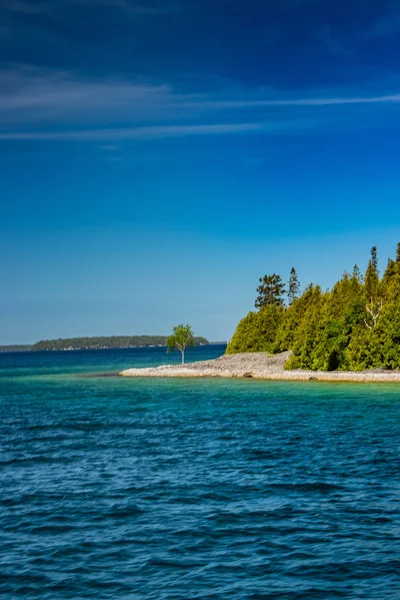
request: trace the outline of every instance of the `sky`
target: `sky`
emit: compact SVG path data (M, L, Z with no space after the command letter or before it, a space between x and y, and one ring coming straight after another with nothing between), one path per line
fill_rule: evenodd
M40 339L90 335L169 334L177 323L190 323L196 333L212 340L229 340L238 321L253 308L259 277L276 271L285 281L294 265L303 288L312 281L327 289L356 263L365 270L372 244L377 246L382 270L400 238L399 166L400 148L400 0L4 0L0 0L0 344L32 343Z

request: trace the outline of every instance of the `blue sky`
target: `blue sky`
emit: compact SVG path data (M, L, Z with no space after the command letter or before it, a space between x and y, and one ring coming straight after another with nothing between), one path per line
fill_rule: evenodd
M259 276L276 271L285 279L294 264L303 286L314 280L326 288L356 262L365 269L371 245L377 244L383 269L400 238L399 168L400 100L400 1L247 0L0 0L0 256L0 343L27 343L46 338L86 335L168 333L179 321L192 324L196 333L215 339L229 339L238 320L252 308Z

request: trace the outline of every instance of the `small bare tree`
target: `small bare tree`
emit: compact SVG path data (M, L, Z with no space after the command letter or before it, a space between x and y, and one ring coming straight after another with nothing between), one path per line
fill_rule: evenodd
M381 300L377 300L376 302L371 298L369 303L366 304L366 309L371 317L374 325L370 325L365 319L365 325L366 325L368 329L372 330L376 325L383 308L383 301Z

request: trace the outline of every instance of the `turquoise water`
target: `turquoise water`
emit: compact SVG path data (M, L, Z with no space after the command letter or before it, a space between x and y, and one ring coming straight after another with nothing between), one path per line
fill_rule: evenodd
M400 598L400 471L399 444L400 387L385 385L360 385L229 380L142 380L100 376L131 366L145 366L180 360L178 355L166 355L163 349L0 355L0 591L4 598L65 599L296 599L364 598L384 600ZM223 347L194 349L187 359L213 358L223 352Z

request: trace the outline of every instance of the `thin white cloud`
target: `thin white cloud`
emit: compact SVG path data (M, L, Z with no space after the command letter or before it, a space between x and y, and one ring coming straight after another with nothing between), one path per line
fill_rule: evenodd
M141 140L206 135L247 133L261 131L267 126L261 123L237 123L227 124L188 125L164 125L143 127L104 129L92 129L68 131L12 132L0 133L0 140L38 140L59 141L68 140L87 141L131 139Z
M170 84L109 78L95 79L81 76L70 72L11 65L8 69L0 70L0 139L120 139L127 138L140 139L156 137L221 133L236 133L257 128L259 123L274 122L277 129L286 131L295 128L301 121L303 128L307 125L303 119L311 112L305 112L306 108L378 105L384 106L400 104L400 94L365 96L359 95L300 98L296 97L277 98L268 90L248 90L229 88L212 93L180 93ZM333 114L324 111L319 120L333 118ZM317 119L317 111L313 111L313 118Z
M394 94L394 95L355 97L308 98L286 99L229 100L194 101L190 102L190 107L194 108L225 109L255 108L260 107L295 107L349 105L360 104L377 104L400 103L400 94ZM189 108L189 103L181 105Z
M195 111L245 109L283 107L308 107L367 104L387 104L400 102L400 94L369 96L350 96L307 98L287 98L265 97L265 92L258 90L238 93L236 90L226 91L222 94L179 93L169 84L161 84L112 78L95 79L83 77L73 73L28 67L15 67L0 70L0 119L13 119L21 121L52 120L58 118L70 121L81 117L85 119L100 118L126 118L142 120L147 116L171 117L171 113L184 109Z
M170 105L172 100L173 90L169 85L158 85L141 82L133 82L108 78L98 80L80 77L74 74L62 71L56 71L27 67L0 70L0 115L14 115L22 120L28 115L32 119L39 118L43 119L52 118L56 115L75 117L80 114L85 115L131 109L132 113L137 109L149 112L153 109L159 110Z

